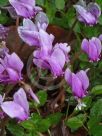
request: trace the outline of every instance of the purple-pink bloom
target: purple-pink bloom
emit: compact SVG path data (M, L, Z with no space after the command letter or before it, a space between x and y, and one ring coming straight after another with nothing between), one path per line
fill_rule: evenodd
M18 33L21 39L29 45L31 46L35 46L39 47L40 45L40 41L39 37L40 29L46 30L46 29L48 25L48 23L47 25L45 21L45 23L41 23L39 22L35 24L29 19L24 19L23 22L23 26L19 26L18 29Z
M101 42L102 42L102 34L100 34L99 37L98 37Z
M18 15L23 17L26 18L30 18L34 16L40 11L43 9L39 8L41 7L35 6L35 0L25 0L27 1L23 0L9 0L10 4L14 7Z
M40 28L40 32L39 34L40 38L40 42L41 46L40 49L39 49L35 51L34 52L34 57L33 61L35 65L36 65L40 68L47 69L49 69L51 72L55 77L60 76L63 74L63 69L66 61L68 61L68 60L67 56L70 50L70 47L66 45L68 44L66 43L57 43L53 48L52 42L53 44L54 37L51 33L50 36L48 33L41 29Z
M75 74L71 72L69 68L67 68L67 70L65 72L65 79L67 83L71 86L73 94L75 97L75 98L79 99L77 98L84 98L82 97L86 96L88 87L89 87L89 81L88 77L86 73L86 71L81 70Z
M81 47L84 52L87 53L90 60L91 61L98 61L100 58L101 53L102 49L102 47L101 42L98 38L94 37L88 41L87 39L83 39Z
M101 10L98 4L96 3L94 3L92 2L87 5L86 4L83 0L80 4L80 2L75 5L74 6L75 10L76 8L77 16L79 21L91 26L97 24L99 16L101 15Z
M5 114L6 113L9 117L13 118L17 118L17 119L22 121L28 119L29 115L29 104L27 100L27 97L25 91L21 88L14 94L13 99L15 100L11 101L8 101L4 102L1 104L1 108Z
M12 53L10 56L8 53L6 53L4 59L0 59L0 82L7 83L16 83L22 79L21 72L23 68L23 63L17 55L16 53Z

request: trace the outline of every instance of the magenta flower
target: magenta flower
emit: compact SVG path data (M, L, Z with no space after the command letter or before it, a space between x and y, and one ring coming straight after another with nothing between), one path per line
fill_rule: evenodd
M29 106L25 92L21 87L14 95L13 97L14 99L15 100L11 101L2 102L1 107L1 108L5 114L6 113L9 117L13 118L17 118L17 119L22 121L27 119L29 116Z
M39 33L40 29L42 29L46 30L48 24L44 23L39 24L41 23L39 22L36 24L35 24L29 19L24 19L23 22L23 26L19 26L18 29L18 33L21 39L29 45L32 46L38 46L39 48L40 44L39 34L40 32Z
M101 10L98 4L96 3L94 3L92 2L87 5L86 4L83 0L80 4L80 1L78 4L74 5L75 10L76 8L77 16L79 21L91 26L92 25L93 25L97 24L99 16L101 15Z
M39 34L40 38L40 40L41 48L35 51L34 53L34 57L33 61L35 65L36 65L40 68L47 69L49 69L51 72L55 77L59 76L63 74L63 69L66 61L68 61L68 60L67 56L69 51L70 51L70 47L66 45L68 44L66 43L62 43L58 44L58 43L53 47L52 43L54 39L54 36L50 34L50 35L45 32L45 31L41 29Z
M25 0L27 1L23 0L9 0L10 4L14 7L18 15L26 18L30 18L36 15L36 13L42 10L40 7L36 6L35 5L35 0Z
M88 87L89 87L89 80L87 75L85 71L81 70L75 74L70 71L70 69L67 69L65 72L65 79L67 83L71 86L73 94L75 97L75 98L79 99L77 98L84 98L82 97L86 96Z
M1 62L0 67L0 82L7 83L15 83L21 80L22 79L21 72L23 68L23 63L20 59L16 54L17 53L12 53L10 56L7 52L4 58L5 59L0 59L0 64Z
M83 51L88 54L88 56L91 62L92 61L98 61L100 58L102 48L101 43L101 41L97 38L94 37L88 41L89 40L85 39L82 41L82 45L81 46Z

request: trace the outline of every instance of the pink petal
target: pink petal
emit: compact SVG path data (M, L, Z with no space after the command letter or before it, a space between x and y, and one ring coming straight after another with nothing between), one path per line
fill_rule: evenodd
M8 101L10 102L4 102L1 106L2 110L10 117L12 118L16 118L20 120L24 120L28 118L28 116L25 112L23 108L18 104L12 101Z
M14 102L20 105L20 106L24 108L25 112L25 114L26 112L28 116L29 114L29 106L26 95L25 90L24 92L23 88L20 88L14 95Z

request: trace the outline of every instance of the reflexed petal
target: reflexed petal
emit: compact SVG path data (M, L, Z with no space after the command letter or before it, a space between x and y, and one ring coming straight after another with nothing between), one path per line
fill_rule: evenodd
M37 45L35 46L40 46L39 39L39 33L36 31L32 31L24 29L21 28L23 27L18 27L18 33L21 39L25 42L31 46Z
M27 17L32 17L34 14L34 9L33 5L29 5L26 3L21 2L17 0L9 0L10 4L14 7L18 15L22 16L26 18Z
M55 48L51 56L52 61L53 60L57 60L56 61L60 66L63 70L64 65L66 60L65 59L65 55L61 49L59 48L56 49Z
M97 48L93 40L89 40L89 56L90 60L94 61L98 61L97 60L99 56L97 50Z
M23 26L20 27L22 30L23 28L26 29L27 32L27 29L31 31L37 31L38 30L35 24L29 19L23 19ZM18 26L18 28L19 28L19 27Z
M23 107L25 111L29 116L29 106L26 95L25 90L24 92L23 88L20 88L14 95L14 102L18 104L22 107Z
M39 104L40 102L38 98L34 93L31 88L28 93L29 93L34 100Z
M50 66L48 62L47 61L40 58L36 59L35 57L33 60L33 62L37 67L45 69L50 69Z
M55 46L55 48L59 48L63 50L65 53L69 53L71 49L70 45L69 47L67 43L59 43L58 45L58 42Z
M10 67L18 71L18 72L22 72L21 71L23 67L23 63L19 57L18 57L16 53L11 53L13 54L9 55L8 62L7 62L9 66Z
M49 57L47 60L48 64L49 62L50 68L50 69L52 73L55 77L58 76L62 75L63 73L62 69L60 65L56 60L52 59Z
M88 40L87 39L83 39L81 47L83 51L87 53L88 55L89 51L89 45L90 47Z
M82 16L78 18L82 18L83 18L84 22L85 23L91 25L96 24L96 18L89 12L83 7L79 5L74 5L74 9L75 8L79 15L77 16ZM83 19L79 20L81 21Z
M96 18L100 16L101 14L101 10L98 4L96 3L91 2L89 3L87 8L89 12L95 16Z
M12 101L8 101L10 102L3 102L3 104L1 106L2 109L9 117L14 118L18 118L20 120L24 120L28 118L28 116L25 112L23 108L18 104Z
M15 2L16 1L16 2L25 3L29 5L31 5L35 6L35 0L26 0L28 1L23 0L9 0L9 1L11 4Z
M71 86L72 86L72 73L68 67L65 72L65 79L67 83Z
M87 89L89 86L89 81L88 76L87 76L85 71L81 70L82 71L79 71L76 75L80 80L82 84L84 90L88 90Z
M53 36L48 34L48 33L41 29L40 29L39 33L40 37L40 40L41 44L40 42L41 46L41 51L42 49L47 56L48 54L48 52L51 51L52 47L53 37L52 39Z
M11 82L15 82L19 80L20 80L20 78L17 72L10 68L5 69L7 70L9 77L11 81Z
M78 77L73 73L72 74L72 90L74 95L79 98L83 98L85 94L84 95L84 91L82 87L82 84Z
M101 54L102 48L101 41L97 38L93 37L92 39L95 45L96 45L97 51L97 55L99 55ZM99 57L100 56L98 56L98 57Z
M49 23L49 20L47 16L44 12L40 12L36 15L35 19L35 23L38 24L38 23L42 26L44 24L46 24L44 28L45 31Z

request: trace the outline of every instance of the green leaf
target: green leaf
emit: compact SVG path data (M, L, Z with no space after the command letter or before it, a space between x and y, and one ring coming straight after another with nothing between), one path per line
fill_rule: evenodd
M39 99L40 103L39 105L42 106L46 103L47 97L47 93L43 90L42 90L38 92L37 95Z
M80 114L76 116L68 119L65 123L66 125L72 129L76 130L81 127L82 127L84 122L85 122L86 118L86 115L84 114Z
M92 88L91 93L91 94L96 95L101 95L102 93L102 85L96 85L96 86Z
M102 14L99 18L99 24L102 25Z
M80 54L79 59L84 62L87 62L88 60L88 56L84 53L82 54Z
M64 9L65 3L65 1L63 0L55 0L55 4L57 9L60 9L58 10Z
M4 12L0 14L0 24L6 24L9 20L9 19L5 13Z
M47 117L47 119L49 119L51 126L54 125L58 124L58 123L60 120L62 116L62 113L58 112L53 114L52 114Z
M82 101L86 106L84 109L86 109L86 110L91 107L92 101L92 97L90 96L86 96L88 97L84 97Z
M36 113L32 114L31 118L28 120L26 120L20 123L21 126L28 130L33 130L37 131L38 127L37 129L37 124L42 120L41 116Z
M102 117L101 119L102 115L102 99L99 99L98 101L94 103L93 107L91 108L90 117L89 122L88 120L88 125L90 132L92 136L102 136L102 123L101 125Z
M31 120L27 120L20 123L20 125L24 128L28 130L32 130L34 127L33 121Z
M9 2L8 0L7 0L0 0L0 6L4 6L10 3Z
M38 4L40 6L44 6L44 0L36 0L36 4Z
M46 9L46 13L49 19L49 23L53 23L52 22L55 16L56 10L55 4L51 1L51 2L46 1L45 5L44 5Z
M7 129L9 130L12 135L17 136L25 136L24 131L24 129L23 128L18 125L20 124L18 124L14 121L10 121L7 125Z

